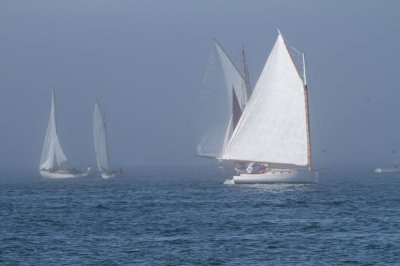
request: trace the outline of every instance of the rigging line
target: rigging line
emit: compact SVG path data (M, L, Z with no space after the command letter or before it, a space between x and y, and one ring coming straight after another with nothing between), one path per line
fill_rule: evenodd
M301 56L303 53L298 50L293 46L289 44L290 48L294 50L296 52Z

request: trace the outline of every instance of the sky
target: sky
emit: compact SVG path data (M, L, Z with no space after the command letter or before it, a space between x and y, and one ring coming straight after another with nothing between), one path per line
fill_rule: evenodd
M333 167L346 167L371 168L390 165L394 159L400 156L400 1L392 0L340 1L236 0L171 1L85 0L29 1L1 0L0 8L0 168L37 168L39 163L49 115L51 90L56 92L59 137L65 153L72 165L80 169L95 162L92 131L93 108L96 98L104 105L108 126L111 165L115 168L143 164L182 164L201 163L203 159L195 158L196 140L195 126L198 96L213 38L217 39L235 63L240 67L240 53L242 44L245 48L250 72L251 84L255 84L275 40L278 28L290 44L306 54L310 99L313 154L316 164L328 163Z

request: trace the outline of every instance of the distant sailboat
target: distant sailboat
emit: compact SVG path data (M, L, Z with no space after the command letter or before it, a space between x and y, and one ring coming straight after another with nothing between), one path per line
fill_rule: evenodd
M115 171L111 171L109 165L108 141L107 140L107 130L105 116L102 107L97 100L94 110L93 125L94 143L97 161L98 168L103 178L109 178L123 175L122 169Z
M198 119L197 118L198 131L200 135L196 154L202 157L217 158L227 143L246 104L250 91L248 83L248 78L244 78L218 43L214 40L212 51L209 58L206 71L203 80L200 95Z
M39 171L42 177L49 178L73 178L87 176L90 170L90 166L86 172L77 170L73 168L68 167L67 159L63 151L59 141L57 132L56 109L55 95L53 90L52 95L52 99L50 115L49 121L46 133L46 136L43 148L40 164Z
M236 175L226 183L232 184L249 183L305 183L316 182L317 173L312 170L312 165L308 97L304 61L304 54L302 54L303 66L302 78L287 45L280 32L278 37L251 96L228 143L225 147L219 159L237 162Z
M397 160L393 162L393 167L391 168L377 168L373 171L376 173L391 173L400 172L400 161L398 160Z

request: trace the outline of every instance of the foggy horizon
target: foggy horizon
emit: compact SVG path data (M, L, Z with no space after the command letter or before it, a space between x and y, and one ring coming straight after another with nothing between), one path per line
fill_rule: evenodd
M59 138L64 151L72 166L80 168L95 164L92 125L94 105L97 97L104 107L107 121L111 168L128 167L145 164L178 165L214 162L194 156L196 149L195 124L199 91L213 40L215 37L238 68L242 70L240 51L244 45L253 89L275 41L278 27L290 45L305 53L310 103L312 149L315 166L322 166L328 163L334 168L351 168L368 169L390 166L395 159L400 159L400 126L398 122L400 87L399 80L400 3L395 1L342 1L328 2L306 1L243 1L233 2L227 1L117 1L17 1L4 1L0 3L0 32L2 39L0 54L0 119L2 126L0 136L0 169L21 168L25 169L38 168L49 117L52 89L56 94Z

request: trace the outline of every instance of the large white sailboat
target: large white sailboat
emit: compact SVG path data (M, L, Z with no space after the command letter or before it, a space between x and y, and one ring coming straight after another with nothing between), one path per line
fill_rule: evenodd
M233 161L237 163L236 173L231 180L226 181L230 184L251 183L311 183L317 181L317 173L312 170L312 165L310 129L307 86L305 73L304 54L302 54L302 75L287 44L279 31L278 37L249 100L231 137L218 159Z
M200 93L199 108L197 123L199 135L200 133L196 154L202 157L217 158L230 138L249 97L250 91L247 78L242 76L238 70L216 40L214 40L212 52L209 57L206 71L203 80Z
M124 175L121 169L117 170L110 170L109 163L108 143L107 136L107 130L105 117L103 109L98 101L97 101L95 105L94 112L93 123L94 145L95 149L98 168L100 173L103 178L108 178L115 177Z
M40 163L39 170L42 177L47 178L73 178L87 176L90 170L90 166L86 172L77 170L68 166L68 162L66 157L63 151L59 141L57 132L56 109L55 95L53 90L52 95L52 99L50 115L49 121L48 125Z

